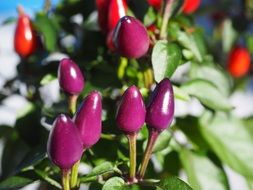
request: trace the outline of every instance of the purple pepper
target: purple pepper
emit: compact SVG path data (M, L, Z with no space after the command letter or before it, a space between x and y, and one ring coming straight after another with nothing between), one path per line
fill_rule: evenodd
M121 130L127 134L138 132L143 125L145 121L145 117L146 111L142 96L140 92L137 87L133 85L133 86L129 87L124 93L122 97L116 114L116 122L118 126Z
M79 130L84 149L90 148L92 146L100 139L102 128L102 98L99 92L95 91L92 91L83 101L78 111L77 112L74 117L74 121L76 125Z
M174 98L173 89L171 83L169 79L165 78L158 84L157 85L154 91L151 96L151 99L148 106L147 107L146 122L148 126L159 131L161 131L167 128L171 123L173 119L174 115Z
M48 139L47 148L48 155L51 161L56 165L62 169L67 170L69 170L81 157L83 152L81 139L78 131L75 125L71 119L67 116L63 114L60 114L56 119L54 123L53 129L51 131Z
M150 40L149 42L149 37L146 29L144 25L137 19L133 17L129 16L123 16L119 21L115 29L113 36L113 40L115 45L118 52L124 56L130 58L139 58L146 54L149 48Z
M82 73L80 70L80 69L77 64L70 59L69 58L65 58L60 61L58 69L58 78L60 86L65 92L71 95L78 95L83 90L84 86L84 78Z

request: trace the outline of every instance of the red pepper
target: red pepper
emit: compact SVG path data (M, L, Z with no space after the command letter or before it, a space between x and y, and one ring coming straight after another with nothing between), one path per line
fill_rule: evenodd
M182 9L183 13L188 14L190 14L196 11L200 5L201 1L202 0L184 0L184 3L182 7L183 7Z
M228 62L228 70L233 77L238 78L244 76L249 72L250 68L250 54L246 48L238 46L237 46L233 48L229 55Z
M110 1L112 0L96 0L96 4L98 12L98 21L100 28L102 31L102 32L106 34L108 31L108 23L107 25L108 20L108 16Z
M126 1L124 0L111 0L110 2L108 16L108 25L109 31L113 30L117 24L120 18L123 18L121 17L126 16L128 7Z
M149 5L153 7L157 10L159 10L162 4L162 0L147 0Z
M37 39L36 33L32 26L31 20L30 20L29 16L25 14L22 7L18 7L19 15L17 24L15 32L14 41L14 47L16 52L22 57L27 57L33 53L34 53L36 49L38 44Z

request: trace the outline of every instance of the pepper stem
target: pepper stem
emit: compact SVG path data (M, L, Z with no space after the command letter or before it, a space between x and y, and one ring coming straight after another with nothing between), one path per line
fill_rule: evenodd
M149 131L149 137L147 147L146 147L143 159L141 165L138 176L138 177L141 181L144 177L149 161L152 154L153 148L157 138L159 136L160 132L151 128Z
M69 181L70 180L69 175L70 174L69 170L64 170L63 168L62 173L62 190L70 190Z
M172 6L174 2L174 0L166 0L165 8L163 16L162 24L160 32L160 39L166 39L167 37L167 28L169 19L172 13Z
M76 111L76 107L78 95L69 95L68 100L69 100L68 104L68 108L71 115L73 116L74 115Z
M130 161L130 165L129 178L129 182L131 183L135 182L136 178L135 180L136 170L136 143L137 133L130 133L132 134L128 134L127 136L129 143L129 147Z
M74 188L77 187L78 177L78 170L80 162L80 160L76 162L73 166L71 170L71 173L70 186L72 190Z

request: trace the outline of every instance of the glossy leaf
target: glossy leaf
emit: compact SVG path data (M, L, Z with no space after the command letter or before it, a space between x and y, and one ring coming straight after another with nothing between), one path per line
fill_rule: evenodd
M191 34L181 31L180 30L177 34L177 39L180 44L187 49L191 51L194 55L197 61L201 62L203 61L203 57L206 50L205 49L205 44L204 46L203 41L200 35L196 33L195 34Z
M186 149L183 149L180 154L181 161L188 177L189 182L193 188L195 190L208 190L212 189L219 190L227 190L229 189L227 180L224 171L213 163L206 155L201 155L190 151Z
M119 190L124 187L125 182L124 181L122 178L118 177L113 177L111 178L105 182L104 186L103 186L102 190Z
M26 185L27 185L33 182L34 181L30 179L25 177L15 176L11 176L13 177L10 177L1 182L0 183L0 190L17 189L25 186Z
M52 19L48 18L48 16L44 14L41 13L36 16L35 22L36 28L37 28L39 32L41 32L44 38L44 43L47 50L51 52L56 50L57 48L57 36L58 32L57 28L53 22Z
M182 56L181 51L177 45L173 43L168 43L167 41L163 40L161 40L156 43L153 49L152 56L152 64L154 71L154 76L156 81L159 82L164 78L167 77L171 77L174 72L180 63L181 59Z
M192 190L192 188L186 183L180 179L176 177L168 177L160 181L160 183L155 187L157 187L156 190Z
M228 111L232 108L228 100L217 88L214 84L206 80L197 79L188 82L181 86L182 91L183 90L190 95L191 95L199 99L203 104L212 109L217 110Z
M190 75L192 79L198 79L196 78L207 80L213 83L223 95L228 96L230 92L231 84L230 79L229 81L229 76L223 71L221 69L214 65L210 65L204 64L206 65L200 65L192 63Z
M211 147L212 149L223 162L239 173L249 178L253 179L253 154L252 150L253 138L249 131L247 127L242 124L244 123L232 115L227 115L224 113L218 113L213 116L210 112L206 112L201 119L201 125L200 129L203 135Z

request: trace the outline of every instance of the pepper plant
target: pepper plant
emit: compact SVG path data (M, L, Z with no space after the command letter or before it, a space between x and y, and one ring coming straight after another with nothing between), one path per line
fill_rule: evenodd
M0 177L0 189L18 189L33 183L37 184L36 189L44 189L137 190L141 189L172 190L228 190L232 188L225 168L229 168L240 174L247 183L249 189L253 188L253 140L252 115L243 118L236 115L230 98L233 93L246 88L252 69L253 37L252 33L253 7L251 1L242 1L238 7L236 1L215 3L211 1L189 0L63 0L54 7L47 0L43 9L36 14L32 21L25 13L25 8L18 7L19 14L14 40L15 50L20 57L20 62L17 68L18 76L6 83L2 92L22 95L28 102L28 106L21 111L14 126L0 126L0 137L4 143L2 159L2 171ZM51 90L59 89L60 97L49 105L41 92L42 88L56 83L47 93L50 99ZM204 26L200 25L199 19L208 17ZM198 109L196 113L191 107L194 102ZM212 26L213 32L206 30L208 24ZM1 93L1 100L7 97L6 93ZM25 86L26 92L22 90L21 86Z

